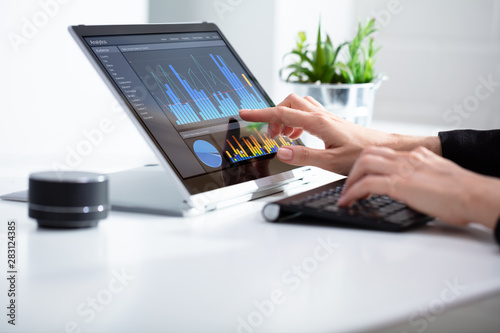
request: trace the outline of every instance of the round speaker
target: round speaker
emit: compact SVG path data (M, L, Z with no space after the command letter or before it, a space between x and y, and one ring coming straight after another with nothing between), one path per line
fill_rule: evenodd
M31 174L29 178L29 200L28 204L29 212L29 216L37 220L40 227L57 228L73 228L92 227L97 225L98 221L107 217L109 209L108 182L108 176L100 174L87 172L66 171L64 172L48 171L49 172L40 172Z

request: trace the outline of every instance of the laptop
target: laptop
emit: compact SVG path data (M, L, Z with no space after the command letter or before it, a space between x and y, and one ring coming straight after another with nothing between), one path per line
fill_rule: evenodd
M308 167L297 167L284 164L275 157L279 146L302 145L302 141L281 137L273 139L267 136L267 124L245 122L238 115L238 109L259 109L275 105L215 24L203 22L194 24L111 25L107 26L70 26L69 31L116 97L122 103L129 116L160 161L159 165L111 175L111 204L117 209L184 215L196 214L267 195L308 182L314 171Z

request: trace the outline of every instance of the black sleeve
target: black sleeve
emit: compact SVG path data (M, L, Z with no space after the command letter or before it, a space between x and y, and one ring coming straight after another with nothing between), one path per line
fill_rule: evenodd
M473 130L453 130L455 131L440 132L439 137L441 141L443 157L451 160L465 168L475 172L496 177L500 177L500 130L489 130L485 131Z

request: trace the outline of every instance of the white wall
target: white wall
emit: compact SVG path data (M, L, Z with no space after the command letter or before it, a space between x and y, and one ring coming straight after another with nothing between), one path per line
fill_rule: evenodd
M298 31L304 30L314 42L316 34L318 21L321 13L324 30L329 32L333 39L343 41L346 35L350 35L352 24L351 3L347 0L218 0L211 1L203 0L188 0L178 1L150 0L149 16L151 22L158 23L210 21L217 24L241 57L274 101L278 102L289 93L289 88L279 80L278 73L282 63L282 57L295 46L295 41Z
M0 121L0 164L4 166L13 163L20 169L29 169L30 165L42 163L49 170L54 163L66 164L70 151L86 140L84 133L98 128L102 119L110 119L113 129L99 141L97 136L88 154L79 160L73 157L71 165L77 169L98 169L113 157L113 151L142 151L147 149L130 122L124 119L113 97L67 31L67 25L84 24L142 23L147 22L147 1L131 1L125 5L123 1L115 0L104 1L92 0L0 0L0 29L1 33L0 50L0 88L2 99L0 110L2 117Z
M376 102L375 117L379 118L431 123L438 127L455 127L500 128L500 0L421 0L417 1L405 0L354 0L355 8L354 12L357 17L376 16L381 27L378 39L383 48L380 52L377 69L387 74L390 78L379 91ZM483 79L488 80L488 76L495 82L494 86L482 84Z

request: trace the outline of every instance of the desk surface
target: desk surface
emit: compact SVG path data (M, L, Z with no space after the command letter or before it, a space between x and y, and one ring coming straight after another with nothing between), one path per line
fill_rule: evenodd
M369 331L399 323L411 323L414 333L425 326L426 332L445 310L500 293L500 252L489 231L477 227L457 228L437 224L400 234L341 228L265 223L259 215L264 202L281 196L277 195L190 218L182 218L114 212L96 228L80 230L39 230L35 222L27 217L26 204L0 201L1 270L7 274L6 243L7 220L15 219L18 227L17 262L19 272L17 284L17 326L8 325L4 314L0 323L1 332L219 332L326 332ZM0 193L14 190L16 182L23 185L23 180L9 178L9 170L1 170ZM8 284L5 278L0 280L0 295L6 305Z

